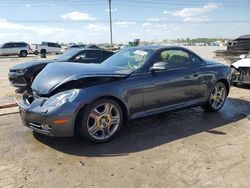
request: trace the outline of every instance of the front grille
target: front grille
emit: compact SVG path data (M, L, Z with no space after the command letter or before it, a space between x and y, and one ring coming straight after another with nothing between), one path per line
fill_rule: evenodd
M26 84L26 82L24 78L22 77L17 77L13 78L10 78L10 82L13 84Z

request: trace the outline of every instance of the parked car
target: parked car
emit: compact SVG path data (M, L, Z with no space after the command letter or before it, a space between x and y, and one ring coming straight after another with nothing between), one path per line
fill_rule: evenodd
M89 44L90 45L80 44L82 45L72 44L74 45L70 45L66 47L61 49L61 53L64 53L69 50L77 49L81 48L96 49L103 49L99 47L100 46Z
M228 42L227 46L227 50L230 51L250 51L250 35L245 35L238 37L239 38L233 40L229 42Z
M58 43L48 42L42 42L42 44L38 45L37 48L37 53L39 53L44 56L46 55L44 54L60 54L61 52L61 47Z
M20 57L25 57L29 54L32 53L32 49L30 48L29 44L28 44L24 42L7 42L9 43L5 43L0 46L0 54L1 56L18 55Z
M119 131L122 125L130 120L168 111L197 106L201 106L205 109L211 111L217 111L222 108L230 89L231 71L230 67L217 62L203 59L190 50L181 47L159 46L141 46L131 48L123 49L100 64L84 64L52 63L45 67L35 79L32 85L32 94L19 101L20 113L23 123L28 127L39 133L51 136L73 136L76 131L88 140L96 143L105 142L113 138Z
M40 61L35 61L18 64L13 67L9 70L9 75L8 73L10 83L15 87L17 87L19 92L23 92L26 90L30 90L31 85L33 81L37 75L47 64L55 62L63 62L84 63L100 63L102 62L114 54L113 52L106 51L102 50L88 49L80 49L82 50L76 49L78 50L72 50L65 53L59 56L55 59L54 60Z
M86 45L82 44L84 45L80 45L75 44L71 45L65 47L61 49L61 53L65 53L66 51L71 50L82 48L85 48Z
M249 84L250 84L250 53L249 53L246 55L241 56L242 58L242 59L236 62L231 65L234 69L233 74L233 79L232 77L233 84L237 85L238 83Z

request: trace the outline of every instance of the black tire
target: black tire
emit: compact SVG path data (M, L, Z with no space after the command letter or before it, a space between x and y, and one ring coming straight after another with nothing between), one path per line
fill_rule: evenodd
M27 57L28 53L26 50L21 50L23 51L20 51L19 57Z
M88 105L80 112L77 127L77 133L86 140L93 143L103 143L108 141L115 137L118 133L122 126L123 122L123 113L120 106L119 105L116 101L109 99L102 99L95 101ZM115 127L114 125L114 132L110 136L106 138L100 139L95 138L89 131L89 124L91 116L90 116L93 111L93 110L98 108L98 106L102 106L104 104L110 104L114 106L119 114L120 120L119 118L119 123L116 123ZM100 132L104 132L101 134L105 134L106 131L100 130ZM109 127L109 126L111 127L107 129L111 129L112 125L108 125L107 127ZM100 125L98 123L99 129L101 129ZM98 134L98 131L95 131L97 132L93 134ZM98 122L101 122L101 120L98 120ZM110 120L110 124L112 124L111 122Z
M207 111L214 112L215 112L220 110L223 106L226 100L228 93L228 91L226 85L222 82L217 82L213 87L211 90L210 94L209 95L208 100L206 104L201 107ZM216 87L218 87L222 89L223 90L223 94L218 95L220 94L215 93ZM219 100L220 95L221 96L221 100ZM217 107L215 102L216 102L218 103ZM214 99L214 98L218 98L218 99ZM219 101L221 102L218 102Z
M41 59L42 58L46 58L46 50L42 49L40 52Z
M38 51L34 51L34 54L37 55L40 53Z

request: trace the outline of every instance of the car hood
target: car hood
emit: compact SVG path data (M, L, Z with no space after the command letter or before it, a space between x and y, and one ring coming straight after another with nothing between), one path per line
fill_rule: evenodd
M32 90L41 95L48 95L54 90L60 86L71 81L87 78L94 77L98 78L99 77L114 77L121 78L126 77L132 73L132 70L124 69L123 69L119 67L108 66L101 64L72 64L65 62L56 62L46 66L38 75L33 82L32 86Z
M27 69L34 66L38 64L46 64L56 61L54 60L46 60L44 61L34 61L22 63L18 64L14 66L10 69L11 71L14 70L23 69Z
M222 65L220 64L226 65L222 63L214 60L209 59L205 59L206 63L206 64L211 65L209 64L214 65Z
M246 58L244 59L242 59L232 64L232 66L238 69L240 67L250 67L250 59Z

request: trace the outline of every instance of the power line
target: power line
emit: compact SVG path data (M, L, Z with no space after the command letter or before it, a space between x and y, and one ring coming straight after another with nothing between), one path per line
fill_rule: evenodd
M176 21L166 20L152 21L133 19L127 20L121 19L123 20L116 20L116 19L112 21L115 22L128 22L143 23L148 22L152 24L158 24L183 23L205 23L209 24L218 23L250 23L250 20L225 20L207 21L202 22L188 21ZM110 21L108 20L97 20L93 22L93 21L84 20L80 21L66 20L28 20L23 20L11 19L11 20L4 21L6 20L0 20L0 24L1 22L16 23L55 23L59 23L57 24L64 23L70 23L74 24L85 23L110 23Z

